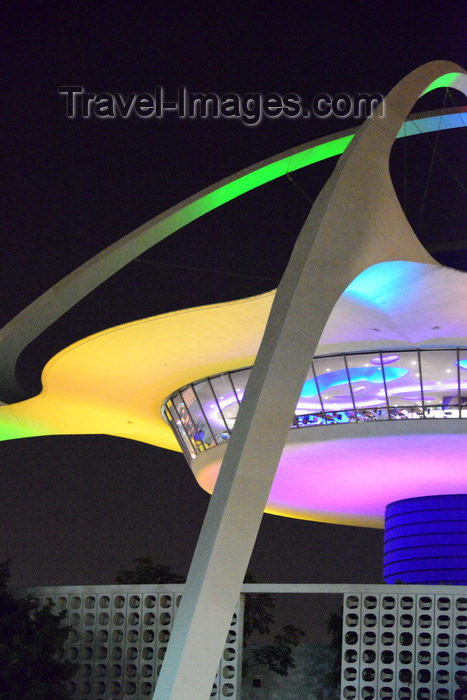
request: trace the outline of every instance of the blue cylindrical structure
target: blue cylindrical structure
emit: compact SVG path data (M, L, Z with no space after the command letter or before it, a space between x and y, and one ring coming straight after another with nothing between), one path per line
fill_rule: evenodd
M406 499L389 504L386 509L385 522L384 565L384 581L390 584L398 582L413 584L467 585L467 495L463 494L428 496Z

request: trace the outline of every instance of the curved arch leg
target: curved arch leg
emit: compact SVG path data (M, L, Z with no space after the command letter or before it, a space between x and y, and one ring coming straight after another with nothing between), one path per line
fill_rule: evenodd
M433 62L411 73L391 92L386 101L384 119L373 118L366 123L345 153L314 206L296 244L289 265L278 289L257 359L254 366L198 542L182 602L153 700L207 700L245 571L251 554L300 390L326 321L336 301L351 281L361 272L376 263L400 259L421 262L434 262L417 240L400 207L390 179L388 162L391 146L411 107L431 83L447 73L455 75L455 86L467 93L467 77L458 66L445 62Z

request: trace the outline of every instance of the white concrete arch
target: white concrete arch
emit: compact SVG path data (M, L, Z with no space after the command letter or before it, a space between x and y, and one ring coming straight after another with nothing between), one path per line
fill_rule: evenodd
M167 210L122 238L83 264L35 300L0 330L0 400L7 402L14 402L24 399L25 395L16 378L16 366L19 355L35 338L82 299L126 265L158 243L201 216L248 191L289 173L321 160L342 154L354 135L354 130L348 130L312 141L274 156L230 176L192 196ZM440 129L448 129L466 125L464 116L465 108L460 108L414 116L398 133L399 138Z
M417 262L433 262L414 234L400 207L389 174L389 156L392 145L411 108L421 94L438 85L441 76L452 75L451 85L467 95L467 76L464 70L450 62L436 61L415 70L396 86L385 101L385 118L368 120L340 160L336 169L315 203L298 239L289 264L277 292L260 349L244 397L198 542L187 582L186 591L154 696L154 700L204 700L208 698L217 663L270 490L289 428L296 401L321 334L334 305L347 286L365 269L380 262L402 259Z

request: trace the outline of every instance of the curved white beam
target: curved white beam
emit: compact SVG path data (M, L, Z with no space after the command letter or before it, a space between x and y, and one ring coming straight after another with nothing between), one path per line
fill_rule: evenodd
M252 189L321 160L341 154L354 136L354 131L350 130L312 141L251 166L207 188L167 210L102 251L68 275L33 302L0 330L0 399L6 402L16 402L26 397L16 378L16 366L19 355L35 338L77 303L124 266L173 233L208 212ZM434 130L455 128L466 125L464 117L465 107L415 116L401 130L398 137L427 133Z
M334 173L316 201L298 239L289 264L277 292L257 359L253 368L197 545L184 594L153 700L204 700L208 697L237 596L248 564L300 390L329 314L340 295L358 274L376 263L403 258L414 262L433 262L418 241L400 207L389 174L390 149L407 115L419 96L434 86L443 75L452 74L452 85L467 95L467 75L461 68L448 62L437 61L421 67L402 80L385 100L385 120L369 119L340 160Z

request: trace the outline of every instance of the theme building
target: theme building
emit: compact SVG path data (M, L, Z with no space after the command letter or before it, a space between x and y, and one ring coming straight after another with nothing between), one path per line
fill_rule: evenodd
M387 581L465 583L465 566L458 549L466 547L463 495L467 490L463 456L467 442L464 425L467 409L467 276L437 263L419 242L405 216L393 188L389 170L389 156L395 138L419 132L466 125L462 110L454 110L445 118L421 117L405 123L418 96L442 86L467 92L466 72L451 63L435 62L413 72L398 85L355 137L348 133L314 142L241 172L154 219L75 271L9 323L1 332L3 400L13 402L0 408L0 421L5 438L62 433L107 433L184 451L201 486L214 491L174 633L175 642L169 646L156 698L178 700L206 700L263 511L313 520L382 527L388 505ZM258 297L135 321L86 338L57 354L43 369L43 393L22 401L14 369L20 351L44 328L124 264L187 223L245 191L311 163L338 153L344 153L309 214L278 290ZM442 534L438 521L449 522Z

